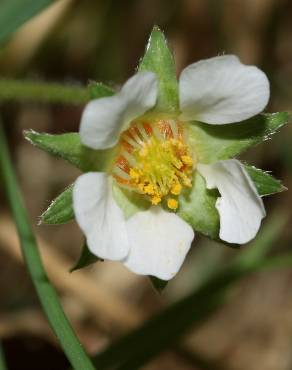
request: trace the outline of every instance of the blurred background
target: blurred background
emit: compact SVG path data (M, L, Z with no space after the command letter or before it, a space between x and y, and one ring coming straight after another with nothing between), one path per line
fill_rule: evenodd
M267 111L292 110L292 2L287 0L125 0L59 0L21 27L0 49L0 77L60 82L85 86L92 79L116 87L132 75L144 50L151 28L157 23L165 33L174 54L178 73L191 62L225 53L236 53L244 63L257 65L267 73L271 83L271 100ZM51 200L78 176L79 172L68 164L36 149L23 139L22 132L26 128L42 132L57 133L77 131L83 106L41 104L32 102L2 102L1 109L16 170L33 227L38 238L47 271L60 296L65 310L82 342L90 354L98 353L123 334L138 326L148 318L194 290L215 269L242 252L198 236L194 245L179 274L168 285L162 295L156 293L147 279L128 272L120 263L104 262L70 274L69 270L78 258L82 242L82 236L75 222L59 226L38 226L38 217L46 208ZM234 285L227 302L198 327L189 330L177 346L162 353L142 368L152 370L163 369L292 370L292 268L253 273ZM41 310L27 272L20 257L18 240L0 184L0 334L9 370L28 369L57 370L68 369L68 364ZM292 189L292 129L288 125L270 141L250 150L242 157L253 165L272 172L274 176L282 179L285 186ZM272 242L272 253L292 250L291 214L292 196L290 190L265 199L268 215L257 239L246 248L256 247L257 242Z

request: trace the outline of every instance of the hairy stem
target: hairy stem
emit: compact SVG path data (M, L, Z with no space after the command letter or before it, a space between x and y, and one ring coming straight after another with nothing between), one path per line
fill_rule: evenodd
M11 101L16 100L41 102L50 103L83 104L90 100L90 91L85 87L74 85L73 86L56 83L48 83L40 81L19 80L2 78L0 81L0 101Z

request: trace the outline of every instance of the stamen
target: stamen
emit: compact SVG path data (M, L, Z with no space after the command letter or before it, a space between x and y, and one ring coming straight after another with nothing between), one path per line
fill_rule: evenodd
M181 156L181 158L184 164L188 165L192 165L193 164L193 160L190 156L186 155L182 155L184 156Z
M157 205L164 201L168 208L175 211L179 206L178 197L182 191L183 187L191 187L191 182L194 160L185 139L182 124L173 119L165 119L152 122L142 121L133 121L131 126L122 136L120 142L120 153L116 160L112 173L118 184L125 186L130 190L143 194L153 205Z
M128 173L122 170L118 167L116 166L113 170L113 174L119 177L124 179L125 180L129 181L130 180L130 176L127 174Z
M161 201L161 197L160 197L156 195L151 198L151 203L154 205L158 205Z
M171 210L176 210L178 207L178 201L176 199L170 198L169 198L167 202L168 208L173 209Z
M142 123L140 121L137 125L137 130L138 128L140 135L141 133L142 138L147 141L149 138L149 137Z
M140 146L139 144L128 135L127 134L124 138L124 140L125 140L131 145L135 148L139 148Z
M175 139L178 138L178 127L175 120L169 120L169 124L171 128L173 135L173 136Z
M174 184L171 189L171 193L174 195L179 195L181 193L182 187L180 183L178 182Z

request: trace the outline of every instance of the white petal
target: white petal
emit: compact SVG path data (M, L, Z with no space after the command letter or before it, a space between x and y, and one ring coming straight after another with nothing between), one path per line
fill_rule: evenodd
M237 57L231 55L227 55L204 60L190 65L182 71L179 84L180 103L182 113L181 120L195 120L211 124L224 124L242 121L255 115L263 111L268 102L270 93L269 82L265 73L256 67L242 64Z
M223 160L209 165L199 164L198 169L201 174L205 178L208 189L217 188L222 196L217 199L216 206L220 216L220 233L219 235L221 239L230 243L243 244L248 242L255 237L259 229L263 217L265 217L265 210L262 200L258 194L254 184L243 166L238 160L232 159L230 160Z
M111 185L110 181L107 175L103 173L98 173L92 172L81 175L77 180L74 186L73 193L73 204L76 220L86 237L89 250L100 258L114 260L121 260L127 256L129 249L125 221L122 211L118 206L112 196Z
M127 81L119 93L113 96L97 99L90 102L86 105L81 118L80 131L81 140L83 144L94 149L103 149L114 146L117 143L120 132L126 128L130 121L144 113L155 105L157 97L157 82L155 74L151 72L139 72Z
M129 269L138 274L155 276L161 279L166 280L173 278L180 268L190 248L194 235L193 229L184 221L174 213L167 212L159 207L153 207L147 211L139 212L127 220L127 227L130 246L130 252L124 263Z

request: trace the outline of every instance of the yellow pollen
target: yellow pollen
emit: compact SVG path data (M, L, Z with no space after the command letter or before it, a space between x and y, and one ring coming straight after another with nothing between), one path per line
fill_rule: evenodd
M137 180L138 181L140 176L139 175L138 171L137 171L132 168L130 169L130 173L129 173L131 178L134 180Z
M143 183L138 183L137 186L139 190L143 193L144 193L145 184Z
M180 183L178 182L174 184L171 189L171 193L175 195L179 195L181 193L182 187Z
M193 160L190 156L186 155L182 155L181 158L182 162L187 165L191 165L193 164Z
M178 207L178 201L176 199L170 198L169 198L167 202L168 208L173 209L171 210L176 210Z
M114 175L118 183L132 191L135 191L146 197L153 205L157 205L162 202L167 205L169 209L174 210L178 208L179 204L176 198L182 191L183 187L192 187L193 156L183 134L183 125L179 122L172 119L163 119L150 122L141 121L133 122L130 129L125 132L121 139L121 150L119 158L123 158L123 169L118 159L113 170Z
M151 198L151 203L154 205L156 205L160 203L161 202L161 198L159 196L155 195Z
M192 185L191 180L189 178L185 177L184 179L183 177L183 184L187 187L191 187Z
M154 195L155 191L154 192L154 188L152 184L149 184L143 187L145 188L143 189L145 193L150 195Z

